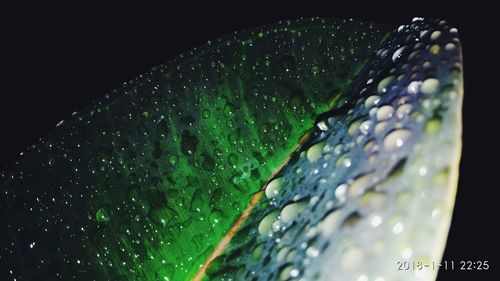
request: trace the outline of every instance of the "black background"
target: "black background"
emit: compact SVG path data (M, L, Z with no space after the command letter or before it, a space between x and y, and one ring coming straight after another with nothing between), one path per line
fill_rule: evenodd
M2 72L0 78L0 167L13 161L24 148L54 128L57 122L70 116L72 112L82 108L120 84L209 40L217 38L230 32L272 23L281 20L315 16L349 18L395 24L406 24L415 16L438 16L446 19L459 30L463 46L465 82L463 153L461 162L459 187L451 230L443 260L451 261L489 261L490 265L488 272L474 270L470 272L440 270L438 280L485 279L487 273L495 273L499 265L494 259L498 253L497 228L499 213L494 192L499 186L496 177L496 133L500 127L496 98L499 94L498 64L494 61L500 51L496 45L493 18L489 16L468 11L461 17L445 9L449 13L402 15L395 13L388 15L371 14L362 16L345 13L332 13L336 9L327 8L310 11L299 6L289 10L281 8L272 10L263 5L251 10L251 3L241 4L237 7L213 8L193 6L186 8L140 8L118 9L118 6L97 7L5 7L1 10L0 65Z

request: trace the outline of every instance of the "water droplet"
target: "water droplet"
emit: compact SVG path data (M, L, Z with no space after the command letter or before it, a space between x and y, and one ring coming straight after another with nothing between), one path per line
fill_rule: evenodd
M321 156L325 143L324 141L313 145L307 150L306 158L312 163L315 163Z
M383 121L388 119L391 118L394 112L394 108L392 106L388 105L384 105L378 109L376 116L378 121Z
M447 51L451 51L455 49L456 47L456 45L452 43L447 43L445 46L445 50Z
M290 273L290 277L294 278L298 276L300 272L299 271L299 270L295 268L291 270Z
M305 201L300 201L302 202L297 202L289 204L282 209L280 216L282 221L286 223L291 223L298 214L304 210L307 206L307 202Z
M318 66L316 66L316 65L312 67L311 70L311 71L314 76L318 76L316 75L318 74L320 70Z
M431 214L432 218L434 218L435 219L440 217L442 213L441 209L440 208L437 208L433 209Z
M282 229L283 225L283 222L279 220L277 220L272 223L272 228L273 232L278 232Z
M405 46L398 48L394 53L392 57L392 61L395 62L400 58L403 52L407 47Z
M110 220L109 215L105 208L103 207L96 212L96 218L97 222L104 223L108 222Z
M264 246L264 243L260 243L262 244L257 245L254 249L252 253L252 258L255 260L259 260L262 254Z
M343 146L342 144L337 144L334 148L333 150L334 154L338 155L342 152Z
M309 247L308 247L306 251L306 255L310 257L314 257L313 258L318 256L319 254L319 250L312 246L311 246Z
M232 166L234 167L237 166L238 162L238 158L236 154L232 153L230 153L228 157L228 163Z
M367 135L372 127L373 123L371 120L366 120L360 124L359 129L362 134Z
M279 212L280 211L276 210L271 212L264 217L259 224L258 228L258 232L262 235L268 235L272 233L272 222L273 224L275 218L278 216Z
M344 167L348 168L350 167L352 163L350 157L349 159L349 154L346 153L338 158L335 164L337 167L344 166Z
M428 78L422 83L421 88L422 93L427 94L433 94L437 92L439 88L439 80L438 80L434 78Z
M289 250L289 248L288 247L284 247L280 250L279 251L277 255L277 261L282 262L280 261L284 261Z
M296 250L294 250L292 249L287 255L286 259L288 260L286 261L292 261L296 255Z
M404 129L398 129L393 131L386 135L383 142L384 146L384 149L388 151L392 151L403 146L410 137L411 135L411 131Z
M349 189L348 194L350 198L353 198L360 195L364 193L366 189L374 184L374 175L373 173L369 173L361 176L357 178L349 185Z
M171 165L175 165L177 163L177 159L178 160L176 155L172 155L168 158L170 159L168 160Z
M386 195L385 193L372 190L370 190L363 195L360 201L363 206L372 209L378 209L382 207L386 202Z
M408 85L407 90L407 92L410 94L416 94L418 93L420 89L421 81L413 81Z
M436 44L434 45L432 45L429 50L430 53L434 55L437 55L440 51L440 46Z
M362 119L358 119L354 121L350 124L350 125L348 129L348 134L352 136L353 135L358 131L359 127L363 121Z
M270 199L278 195L280 190L282 186L284 181L282 177L279 177L274 179L270 182L268 184L266 187L265 192L267 198Z
M373 96L369 96L365 101L365 108L369 108L368 109L378 104L381 100L381 98L380 97L376 95L371 95Z
M285 281L285 280L289 280L291 271L293 270L293 266L291 265L289 265L285 267L281 270L279 277L280 275L280 280Z
M374 132L376 135L380 135L388 126L389 122L385 121L384 121L377 123L377 125L375 127Z
M317 126L318 128L323 131L327 131L328 129L327 123L324 120L319 122L318 121Z
M340 184L335 190L335 196L340 203L344 203L346 200L346 193L348 185L346 184Z
M393 76L388 76L380 81L377 87L377 91L379 94L383 94L387 92L387 86L396 78Z
M410 104L402 104L404 105L399 106L397 110L396 109L396 114L399 119L402 119L411 112L412 108L412 105Z
M398 234L402 232L404 229L404 224L401 222L397 222L392 228L392 230L394 234Z
M224 106L223 113L225 117L229 117L233 115L233 111L232 107L234 107L230 104L227 104Z
M382 216L377 215L373 215L371 218L370 223L371 226L375 228L379 226L382 222L383 221L381 217Z
M215 225L221 222L222 222L223 217L223 213L219 210L216 209L212 211L209 216L209 220L212 225Z
M431 135L429 134L434 134L439 130L441 125L441 121L439 119L435 118L432 119L427 122L425 129L425 133Z
M319 225L318 227L320 231L321 234L325 237L330 237L330 236L335 230L337 228L341 218L342 212L338 211L333 211L325 218L323 220Z
M318 201L319 201L319 197L317 196L313 196L309 201L309 205L311 206L315 206Z
M364 146L364 150L366 153L370 153L375 151L376 149L376 142L373 140L371 140L367 142L366 143Z
M439 31L435 31L431 34L430 38L433 42L434 41L440 38L441 36L441 32Z

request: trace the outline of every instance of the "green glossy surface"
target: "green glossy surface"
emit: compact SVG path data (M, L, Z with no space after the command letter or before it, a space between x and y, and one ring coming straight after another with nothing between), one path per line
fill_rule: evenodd
M247 205L252 194L257 191L292 150L301 135L312 126L317 115L343 101L341 93L375 50L390 27L343 20L307 19L283 23L227 36L203 46L124 84L108 95L62 123L50 134L28 149L17 162L0 174L1 210L6 221L1 230L7 238L1 250L13 257L7 266L13 271L0 276L17 276L18 280L41 277L47 280L130 280L186 280L193 275ZM26 247L37 240L35 247Z

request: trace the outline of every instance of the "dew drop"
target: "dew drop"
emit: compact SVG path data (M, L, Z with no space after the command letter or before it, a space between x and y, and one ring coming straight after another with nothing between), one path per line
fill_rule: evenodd
M449 43L445 45L445 50L447 51L451 51L455 49L456 48L455 44L451 43Z
M342 212L338 211L334 211L331 213L325 218L323 220L319 225L318 227L320 231L320 232L324 237L328 237L334 232L338 225L340 221Z
M375 127L374 132L376 135L380 135L387 127L388 126L388 122L387 121L383 121L378 123L377 124Z
M374 175L375 174L371 173L369 174L363 175L357 178L349 185L349 189L348 194L350 198L352 198L360 195L364 193L367 188L371 186L374 182Z
M335 164L338 167L342 166L348 168L352 165L352 162L350 158L349 159L349 154L346 153L338 158Z
M432 45L429 50L430 53L434 55L437 55L440 51L440 46L436 44L434 45Z
M362 122L359 127L359 130L362 134L367 135L372 127L373 123L371 120L365 120L367 121Z
M404 226L402 222L398 222L393 226L392 230L394 234L398 234L402 232L404 230Z
M278 220L277 220L272 223L272 228L273 232L278 232L282 229L283 225L282 221Z
M380 94L386 93L387 91L387 87L390 83L390 82L394 80L396 78L393 76L388 76L380 81L377 87L377 92Z
M290 274L293 269L293 266L291 265L289 265L285 267L281 270L279 277L280 275L280 280L285 281L283 280L288 280L290 278Z
M259 260L262 254L264 246L264 243L257 245L254 249L252 253L252 258L255 260Z
M378 109L376 116L378 121L383 121L388 119L391 118L394 112L394 108L393 107L389 105L385 105Z
M109 221L110 219L108 213L104 207L102 208L100 208L96 213L96 218L97 222L105 223Z
M313 258L318 256L319 254L319 250L312 246L311 246L309 247L308 247L306 251L306 255L310 257L314 257Z
M284 247L280 250L279 251L277 255L277 260L281 262L282 261L284 261L287 254L289 250L289 248L288 247Z
M375 228L379 226L382 222L382 220L381 216L377 215L373 215L370 220L370 225Z
M348 188L347 184L340 184L335 190L335 197L336 197L338 201L342 203L346 201L346 196L347 186Z
M326 122L324 120L319 122L318 121L317 126L318 128L323 131L327 131L328 130L328 126Z
M352 136L353 135L356 133L360 126L362 122L362 120L360 119L356 119L358 120L353 121L350 125L348 129L348 134Z
M378 209L382 207L386 202L387 199L385 194L384 193L371 190L371 191L366 192L362 197L360 202L363 206L368 207L372 209Z
M324 145L325 147L325 143L324 141L313 145L307 150L306 158L312 163L315 163L321 156L323 149Z
M404 105L399 106L397 110L396 109L396 114L399 119L402 119L411 112L412 108L412 105L410 104L402 104Z
M366 153L370 153L374 151L375 151L376 147L376 144L374 140L371 140L367 142L364 146L364 150Z
M270 199L278 195L280 190L283 185L284 180L283 179L282 177L279 177L274 179L271 182L270 181L266 187L265 192L267 198Z
M398 48L394 53L392 57L392 61L395 62L400 58L403 52L407 47L405 46Z
M365 108L370 108L376 105L380 102L381 98L380 97L376 95L371 95L373 96L369 96L365 101Z
M408 85L407 90L407 92L410 94L417 94L420 88L421 82L419 81L413 81Z
M391 132L385 136L383 143L384 149L388 151L392 151L403 146L410 137L411 135L411 131L404 129L398 129Z
M289 204L282 209L280 216L282 221L286 223L291 223L297 215L301 212L307 207L307 202L305 201L301 201L303 202L297 202Z
M437 92L439 87L439 80L438 80L434 78L428 78L422 83L421 88L422 93L427 94L433 94Z
M423 39L424 39L424 37L430 32L428 30L424 30L420 32L420 38Z
M276 210L271 212L264 217L259 224L258 228L258 232L262 235L268 235L272 233L272 224L275 218L278 216L279 212L279 211Z
M434 41L440 38L441 36L441 32L439 31L434 31L431 35L430 39L433 41Z

